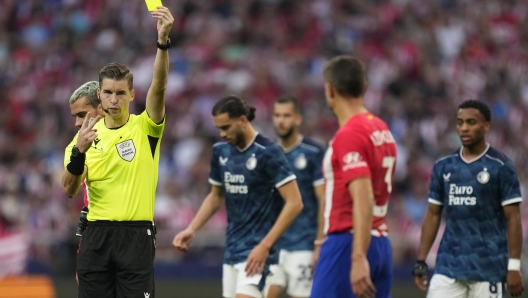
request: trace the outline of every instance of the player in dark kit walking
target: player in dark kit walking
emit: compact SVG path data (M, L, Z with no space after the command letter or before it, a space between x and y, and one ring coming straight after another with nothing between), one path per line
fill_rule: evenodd
M332 59L324 66L325 92L328 105L338 120L340 128L330 142L323 161L323 172L325 180L325 229L327 237L322 247L315 273L311 298L389 297L393 277L392 266L392 254L385 221L389 198L392 188L392 178L396 161L396 145L386 123L369 112L365 107L363 97L367 87L365 71L362 62L350 56L340 56Z
M520 260L522 248L522 230L520 212L520 204L522 200L517 172L511 160L488 144L485 139L485 133L490 129L491 111L483 101L467 100L459 106L457 114L457 124L456 128L462 142L462 147L442 157L436 161L431 178L428 209L423 219L421 242L416 265L414 271L416 285L424 292L427 288L428 269L425 260L437 234L443 209L445 208L446 226L437 256L435 271L430 284L427 297L432 298L448 297L455 298L506 297L506 289L514 296L520 296L524 288L520 267Z
M87 228L83 235L77 260L77 271L79 279L79 298L113 298L117 297L136 298L154 297L154 281L153 264L155 249L153 218L155 196L158 174L160 144L165 122L165 91L167 82L169 61L167 49L170 45L168 35L174 21L169 9L159 6L151 15L157 19L158 47L153 69L152 83L147 94L145 111L138 115L130 114L129 109L130 102L134 99L133 76L127 66L117 63L110 63L103 67L99 74L99 88L98 93L105 113L104 121L99 121L101 117L87 114L78 133L66 149L65 156L65 170L62 179L64 192L71 197L78 192L82 182L86 177L86 188L88 192L90 208Z
M282 150L278 144L256 132L250 122L255 116L255 108L248 106L246 102L236 96L228 96L217 102L212 111L214 122L225 142L216 143L213 148L209 181L212 186L210 193L205 199L197 214L187 229L177 234L173 241L173 245L180 250L187 250L197 230L225 203L227 212L227 225L223 272L223 297L240 298L261 297L269 265L278 263L279 249L275 243L302 210L302 201L296 181Z
M269 280L270 286L267 298L274 298L278 297L283 288L287 288L287 293L292 297L309 297L313 278L313 270L319 253L320 243L324 239L323 228L323 217L322 208L324 188L324 181L321 170L321 165L324 154L324 149L312 140L303 136L298 132L302 121L301 111L297 99L286 95L281 97L274 103L273 116L273 122L279 138L279 142L293 171L296 175L304 206L303 210L280 239L281 250L278 265L272 267L272 274Z

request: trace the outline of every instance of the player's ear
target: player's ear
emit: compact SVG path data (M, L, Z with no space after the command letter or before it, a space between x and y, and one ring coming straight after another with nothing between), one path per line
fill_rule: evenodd
M134 100L135 92L133 88L130 92L131 92L131 97L130 101L133 101Z
M297 126L300 126L301 125L303 120L303 116L301 114L297 114L296 121L295 121Z
M327 82L325 82L325 93L328 99L329 98L334 98L335 96L336 91L335 90L331 84Z
M485 133L486 132L488 132L490 128L490 122L488 121L487 120L484 124Z
M97 90L97 97L100 101L100 94L101 90L99 87Z

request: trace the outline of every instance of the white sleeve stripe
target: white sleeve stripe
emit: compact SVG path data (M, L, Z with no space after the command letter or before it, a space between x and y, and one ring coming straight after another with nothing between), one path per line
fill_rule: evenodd
M275 184L275 186L277 189L284 185L285 184L291 181L296 179L296 176L293 174L292 174L281 181Z
M217 186L222 186L222 183L214 180L211 178L209 178L208 181L210 184Z
M312 185L315 186L323 185L324 183L324 178L323 178L313 181Z
M428 202L436 205L443 205L443 203L439 201L432 198L428 198Z
M501 205L504 206L515 203L518 203L523 201L522 197L517 197L515 198L509 199L502 202Z

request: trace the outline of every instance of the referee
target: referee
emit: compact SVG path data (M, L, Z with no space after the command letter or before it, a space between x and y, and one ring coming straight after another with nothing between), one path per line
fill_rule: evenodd
M165 109L164 100L167 81L169 62L167 49L171 46L168 35L174 21L173 17L167 8L159 6L151 15L157 19L158 47L153 69L153 77L146 101L146 110L139 115L129 114L129 104L134 99L133 76L127 66L117 63L106 64L99 74L99 88L98 92L105 115L103 121L101 116L87 115L79 131L65 151L65 169L62 180L63 188L66 195L72 197L77 194L84 178L89 199L88 227L84 233L77 260L77 269L79 280L79 298L108 298L112 297L135 298L154 297L153 261L155 253L155 230L153 224L153 212L158 173L160 143L165 124Z

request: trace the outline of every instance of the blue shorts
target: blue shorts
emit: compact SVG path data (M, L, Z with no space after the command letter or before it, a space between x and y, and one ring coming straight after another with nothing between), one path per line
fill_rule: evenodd
M355 298L350 283L352 235L351 233L342 233L338 234L329 234L321 249L319 259L315 269L314 278L312 287L311 298ZM390 243L387 237L374 237L373 235L367 254L367 258L370 265L370 269L371 279L376 289L376 298L391 298L390 292L393 279L392 254Z

